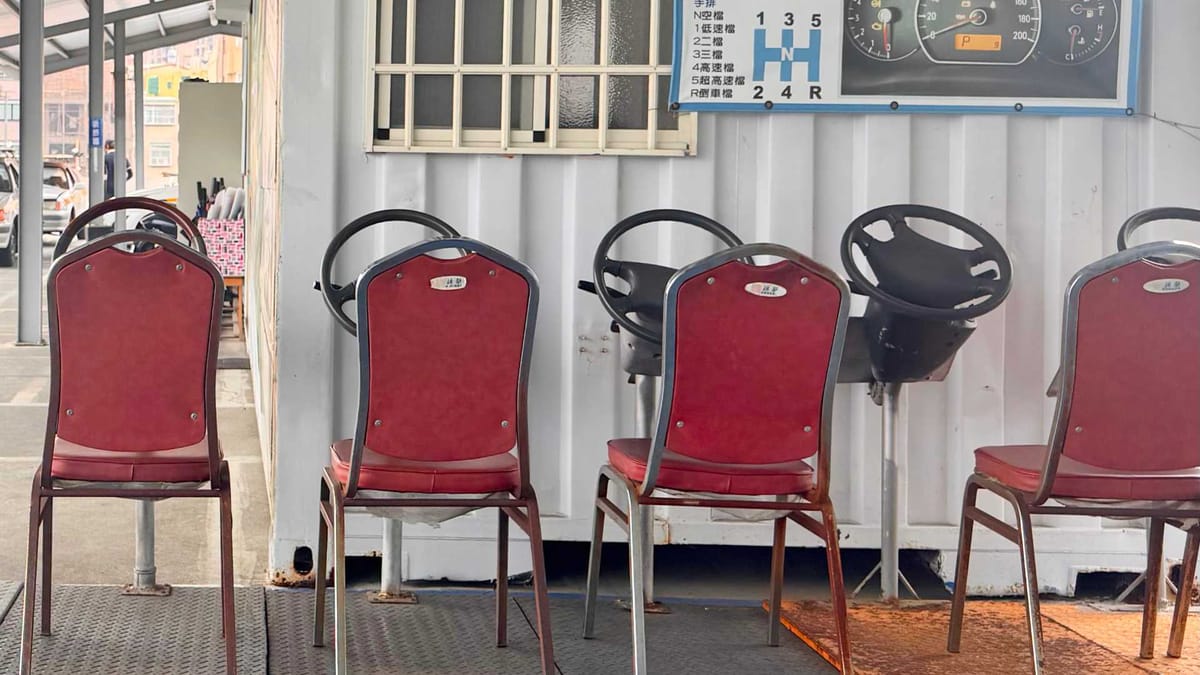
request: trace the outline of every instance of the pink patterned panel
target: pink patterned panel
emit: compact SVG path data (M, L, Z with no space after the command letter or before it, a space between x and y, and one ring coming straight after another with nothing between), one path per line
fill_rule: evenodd
M244 220L219 220L202 218L197 222L207 248L209 257L217 266L224 277L243 277L245 273L245 229Z

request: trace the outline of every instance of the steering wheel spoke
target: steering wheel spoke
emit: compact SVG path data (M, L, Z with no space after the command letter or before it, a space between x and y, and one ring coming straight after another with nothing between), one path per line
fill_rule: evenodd
M973 319L992 311L1004 301L1011 289L1012 275L1011 261L999 242L981 226L955 213L924 205L889 205L869 211L852 221L843 238L841 256L847 274L856 289L894 312L922 319L953 321ZM911 217L945 225L964 234L980 244L972 250L957 249L913 230L909 224ZM867 228L881 221L887 221L892 228L893 238L886 249L870 252L871 244L883 243L867 232ZM994 262L995 268L972 274L973 267ZM875 281L863 271L861 258L871 267ZM861 249L862 256L854 255L855 248Z
M657 222L679 222L709 232L731 248L741 246L743 242L730 230L712 219L691 212L668 209L660 209L638 213L623 220L611 229L600 241L593 262L593 276L597 294L606 311L623 331L648 342L662 344L661 327L650 328L635 321L627 315L634 312L654 314L653 307L661 308L663 292L674 269L649 263L614 260L608 257L618 239L639 226ZM620 278L630 285L628 293L622 296L605 284L605 274Z
M461 236L453 227L432 215L417 211L401 209L390 209L370 213L353 221L337 233L328 245L322 260L319 288L327 306L337 322L352 335L357 335L357 323L344 311L344 305L356 297L356 281L342 286L333 283L331 278L334 261L339 252L354 235L372 226L386 222L403 222L424 226L441 237L456 238Z

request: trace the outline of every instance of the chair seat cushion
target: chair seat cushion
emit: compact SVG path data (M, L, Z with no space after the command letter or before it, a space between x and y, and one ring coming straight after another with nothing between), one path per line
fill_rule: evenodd
M358 483L359 489L428 494L466 494L514 491L520 486L520 471L517 456L507 453L477 459L449 461L421 461L397 458L375 452L368 448L364 448ZM346 485L348 479L353 443L350 438L333 443L331 450L331 466L337 479Z
M51 467L51 476L55 479L88 481L112 483L121 482L145 482L178 483L204 482L209 480L209 452L207 438L195 444L179 448L149 452L136 452L105 450L84 446L56 437Z
M1125 471L1092 466L1062 455L1051 496L1061 497L1118 500L1200 500L1200 467L1167 471ZM984 447L975 451L976 471L1021 491L1034 492L1038 490L1048 451L1047 447L1042 445Z
M692 492L735 495L777 495L806 493L815 485L813 468L803 461L797 461L769 464L742 464L710 462L696 459L665 450L656 483L658 488ZM612 467L635 482L644 480L651 441L644 438L611 439L608 443L609 461Z

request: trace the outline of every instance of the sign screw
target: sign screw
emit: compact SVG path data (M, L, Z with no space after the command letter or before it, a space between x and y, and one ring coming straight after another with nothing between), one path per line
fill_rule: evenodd
M379 427L382 425L382 420L378 419L377 418L374 422L374 426Z
M93 265L89 263L85 265L85 271L92 271L93 269Z
M190 415L191 420L195 421L199 419L199 417L198 413L194 412L193 411Z
M178 271L182 272L184 268L185 267L181 264L177 264L175 268Z
M807 433L811 433L812 430L812 426L806 425L804 428L804 432Z
M711 277L707 277L707 284L712 286L715 282L715 278Z
M1081 433L1083 432L1083 428L1082 426L1078 426L1073 430L1077 433Z
M809 282L809 278L807 277L802 277L800 281L801 285L807 285Z
M679 428L683 428L684 426L684 422L682 421L677 421L676 423L676 427Z
M73 416L74 414L74 410L72 409L67 409L66 411L66 415L69 416Z
M403 273L401 272L397 272L395 276L396 279L399 280L403 279Z
M508 420L503 420L501 423L501 427L504 428L508 428L510 424Z

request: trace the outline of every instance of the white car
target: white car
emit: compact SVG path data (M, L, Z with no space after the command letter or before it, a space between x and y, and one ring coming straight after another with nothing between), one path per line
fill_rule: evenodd
M19 178L16 166L6 158L0 160L0 267L11 267L14 263L16 258L18 245L18 232Z

